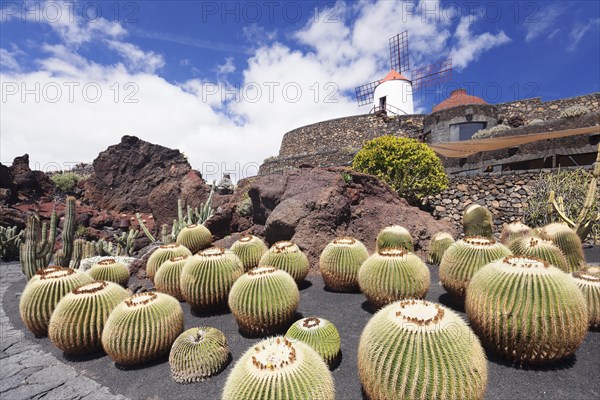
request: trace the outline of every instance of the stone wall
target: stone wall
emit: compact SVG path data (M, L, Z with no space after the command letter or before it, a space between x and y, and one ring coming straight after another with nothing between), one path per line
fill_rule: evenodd
M451 125L469 122L486 122L486 128L490 128L496 125L498 121L498 110L494 105L478 104L471 104L469 105L462 105L438 111L429 115L424 118L423 127L426 141L435 143L456 140L452 138L450 127Z
M510 118L510 117L521 116L527 123L535 119L539 119L543 120L557 118L562 110L572 106L584 106L591 112L596 112L600 111L600 93L594 93L570 98L542 102L540 97L527 99L510 102L495 104L501 117Z

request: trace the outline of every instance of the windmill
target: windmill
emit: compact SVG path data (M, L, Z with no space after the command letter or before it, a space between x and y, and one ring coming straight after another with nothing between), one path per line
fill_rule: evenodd
M452 75L452 59L448 58L410 71L410 80L403 75L409 70L408 44L408 32L405 31L389 39L390 57L390 72L382 79L356 87L356 98L359 106L373 104L371 112L384 111L390 114L414 114L413 99L413 93L424 88L449 81Z

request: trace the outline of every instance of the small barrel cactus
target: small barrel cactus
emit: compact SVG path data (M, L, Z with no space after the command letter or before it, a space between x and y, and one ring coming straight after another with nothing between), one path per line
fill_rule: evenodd
M239 257L243 264L246 272L258 266L261 258L268 250L267 246L265 244L260 238L252 235L247 235L242 237L231 246L230 250Z
M224 369L229 360L230 354L227 340L224 334L220 330L210 327L202 326L189 329L183 332L174 342L169 355L169 363L173 379L178 383L188 383L201 381L217 374Z
M569 272L569 268L567 260L561 250L550 241L533 237L525 237L523 238L512 241L509 247L513 254L538 258L546 261L551 265L556 267L566 272Z
M373 254L360 267L358 278L359 287L373 306L377 309L398 300L412 298L424 298L430 286L430 273L428 268L418 256L403 249L388 248Z
M323 359L327 365L331 367L338 358L340 351L340 336L336 327L329 321L323 318L309 317L297 321L289 328L285 336L292 341L299 340L307 344L317 352Z
M165 261L157 271L154 278L154 283L157 291L165 293L170 295L181 301L185 301L181 291L180 282L180 278L183 268L187 261L192 256L184 255L174 257L169 260Z
M465 211L463 215L463 225L465 236L481 236L493 239L493 219L492 215L488 209L478 204L471 204Z
M233 252L216 247L211 247L189 258L181 271L180 284L181 293L186 302L195 310L201 312L209 312L221 309L226 307L230 290L235 281L244 274L244 269L241 261Z
M263 340L247 350L235 365L227 379L222 396L223 400L254 399L286 400L295 399L333 400L335 396L334 382L331 373L317 352L305 343L299 341L293 342L283 337L274 337Z
M443 255L450 245L452 245L455 241L451 234L446 232L438 232L433 235L430 241L428 251L427 260L430 264L439 265Z
M299 290L293 278L287 273L272 267L265 266L256 268L243 275L234 283L229 295L228 304L241 330L247 334L257 336L278 333L286 329L292 321L299 303Z
M184 318L182 309L179 303L174 297L158 292L142 292L130 296L117 305L110 314L106 322L102 335L102 344L105 351L115 363L123 365L140 364L160 357L168 353L173 343L183 330Z
M483 342L485 347L505 358L521 364L544 364L556 361L573 354L583 341L588 329L588 313L585 299L571 276L542 260L521 256L510 256L484 266L474 275L467 290L465 308L471 325Z
M68 354L90 354L102 351L101 336L106 321L111 311L123 300L129 296L127 291L115 282L103 281L95 281L75 288L60 300L50 318L48 333L50 340L60 349Z
M26 327L37 336L46 336L48 332L48 327L52 313L59 302L65 295L75 288L82 285L94 281L89 275L71 269L54 266L40 270L30 279L22 293L19 306L20 310L20 315Z
M297 283L302 282L307 276L309 268L309 263L306 256L297 245L289 241L280 241L275 243L271 247L261 258L259 262L259 266L268 266L275 267L286 272L292 276Z
M403 300L391 304L378 311L366 325L361 336L358 349L358 369L361 382L367 398L377 399L483 399L487 384L487 363L484 351L478 339L461 317L449 309L438 304L420 300Z
M600 266L593 266L589 265L578 271L572 274L576 284L582 292L586 299L589 316L589 328L596 330L600 329Z
M358 289L358 272L363 262L368 258L369 254L367 249L364 244L353 238L347 237L343 237L334 240L327 245L321 254L320 259L320 268L325 285L329 289L340 292L350 292Z
M146 269L146 274L149 279L154 280L155 275L157 271L164 262L178 256L188 256L192 254L186 246L177 244L160 245L150 256L147 262Z
M114 282L122 286L127 286L130 275L128 267L123 262L118 262L114 259L109 258L100 261L92 266L87 272L94 280L107 281Z
M504 224L501 234L500 238L500 242L507 246L509 246L512 241L525 237L530 236L534 236L532 228L520 222L513 222L508 224Z
M565 225L558 223L553 223L543 227L540 232L539 236L544 239L552 241L563 253L567 259L569 268L569 272L575 272L580 269L585 265L585 261L582 243L577 233Z
M382 250L390 248L401 248L410 252L414 251L413 239L409 231L404 227L396 225L386 227L379 232L376 239L376 250Z
M456 301L460 303L464 302L465 292L470 280L477 271L485 265L489 263L503 258L512 254L510 250L502 244L491 239L483 237L476 236L474 237L467 237L456 242L447 249L440 263L439 274L440 280L443 286L450 296Z
M184 227L177 236L176 241L177 244L185 246L194 254L211 246L212 238L212 234L203 224L192 224Z

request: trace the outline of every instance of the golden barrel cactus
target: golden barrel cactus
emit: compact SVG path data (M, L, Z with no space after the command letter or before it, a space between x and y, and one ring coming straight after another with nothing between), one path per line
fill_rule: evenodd
M589 327L594 330L598 330L600 327L600 266L595 266L589 265L578 271L572 274L576 284L582 292L586 300L589 316Z
M169 260L165 261L157 271L154 279L154 283L157 291L165 293L170 295L181 301L185 301L181 293L180 282L181 273L185 264L191 256L184 255L174 257Z
M376 250L382 250L390 248L401 248L410 252L414 251L413 239L409 231L405 228L399 225L393 225L383 228L378 234L376 240Z
M244 269L246 272L258 266L261 258L268 250L266 244L258 237L251 235L245 235L238 240L231 246L230 250L238 256L244 265Z
M146 266L146 274L149 279L154 280L155 275L157 271L163 263L175 257L182 256L188 256L192 254L186 246L178 244L169 244L167 245L162 245L153 251L148 260Z
M212 238L211 232L202 224L192 224L184 227L179 233L176 239L176 243L184 246L189 249L192 254L196 254L198 252L211 246Z
M302 282L307 276L309 269L309 263L306 256L297 245L289 241L280 241L275 243L271 247L261 258L259 262L259 266L269 266L277 268L286 272L291 275L297 283Z
M320 256L320 268L323 279L327 288L334 291L343 292L350 292L358 289L358 272L363 262L368 258L369 254L367 249L362 242L350 237L343 237L334 240L327 245Z
M107 281L114 282L122 286L127 286L130 275L128 267L124 263L116 261L117 260L109 258L100 261L92 266L87 272L94 280Z

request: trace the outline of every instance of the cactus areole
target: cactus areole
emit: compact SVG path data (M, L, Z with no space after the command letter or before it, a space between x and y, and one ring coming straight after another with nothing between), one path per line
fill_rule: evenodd
M80 286L72 290L72 293L76 295L80 295L93 294L101 291L108 286L108 282L104 281L95 281L90 283Z

